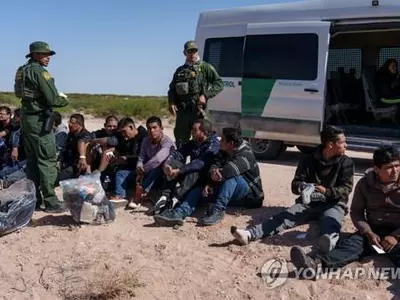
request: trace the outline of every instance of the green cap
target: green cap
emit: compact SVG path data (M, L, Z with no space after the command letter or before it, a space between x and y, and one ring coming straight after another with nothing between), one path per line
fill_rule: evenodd
M56 51L51 50L48 44L48 43L41 41L35 41L29 45L29 49L30 53L26 55L26 58L31 57L31 54L34 53L48 53L51 55L57 54L54 52Z
M198 48L195 42L196 41L191 40L189 41L187 41L184 45L184 50L186 51L191 50L193 49L198 50Z

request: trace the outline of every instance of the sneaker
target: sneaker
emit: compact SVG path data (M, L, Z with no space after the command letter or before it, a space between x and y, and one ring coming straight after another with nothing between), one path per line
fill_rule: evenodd
M139 203L133 202L135 201L131 201L127 204L127 208L133 209L137 209L141 207L141 204Z
M167 203L168 200L166 196L161 196L154 206L152 210L153 214L155 215L159 214L163 211L165 210Z
M68 210L63 203L62 203L51 206L45 207L44 211L47 213L54 213L52 214L64 213L68 211Z
M128 200L117 196L113 196L115 197L110 197L109 201L114 204L114 207L118 207L125 206L128 202Z
M313 270L312 274L316 274L318 272L316 272L321 263L321 261L317 259L315 259L315 260L306 254L302 248L298 246L294 246L293 248L292 246L290 253L291 261L297 270L302 273L304 272L308 272L307 274L311 272L309 271ZM307 279L308 278L312 279L308 275Z
M247 245L249 244L251 235L249 231L245 230L238 229L236 226L231 226L231 230L230 228L231 233L238 242L242 245Z
M318 241L318 243L319 249L321 253L325 254L329 252L334 249L339 239L339 235L338 233L334 233L332 234L325 234L320 237Z
M169 210L164 210L162 213L158 214L153 217L155 222L159 225L164 226L168 226L183 225L184 221L184 217L180 214L174 210L167 209Z
M220 210L216 209L214 209L209 212L208 212L206 216L200 219L198 222L199 225L208 226L216 225L217 224L221 222L225 215L225 211Z

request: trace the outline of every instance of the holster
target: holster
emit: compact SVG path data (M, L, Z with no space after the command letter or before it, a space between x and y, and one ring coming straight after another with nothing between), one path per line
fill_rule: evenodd
M46 133L50 133L53 129L53 125L52 110L50 109L48 109L43 112L44 118L43 131Z

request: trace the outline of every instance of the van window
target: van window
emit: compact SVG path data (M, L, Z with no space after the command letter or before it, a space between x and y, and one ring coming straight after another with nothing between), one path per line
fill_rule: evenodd
M210 38L205 41L205 46L204 51L203 60L213 65L221 77L242 77L242 61L244 37L229 37L227 38Z
M381 48L379 54L379 67L381 67L388 59L392 58L396 59L399 64L400 62L400 48L396 47L389 47L385 48Z
M279 79L286 80L307 80L311 81L317 79L318 67L318 35L314 34L270 34L268 35L250 35L246 37L246 41L244 59L244 77L253 78Z
M330 79L333 72L337 72L341 73L342 70L345 73L350 74L354 71L355 78L359 79L361 75L362 65L362 50L355 48L342 48L344 49L337 48L329 49L328 61L327 66L327 78Z

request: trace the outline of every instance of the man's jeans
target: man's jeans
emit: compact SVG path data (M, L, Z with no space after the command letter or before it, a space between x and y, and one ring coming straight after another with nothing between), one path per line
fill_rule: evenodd
M0 172L0 177L3 181L3 187L6 188L10 186L12 184L16 182L25 178L26 178L25 168L26 166L26 160L23 161L14 163L14 166L3 168Z
M127 197L130 191L130 187L134 185L136 177L135 171L127 170L120 170L116 172L115 183L115 195L123 198ZM161 187L163 180L163 172L161 166L151 170L145 174L143 179L142 184L144 192L149 193L151 189L156 189Z
M14 166L7 166L0 170L0 179L5 179L5 177L15 172L25 168L26 166L26 160L22 160L24 161L14 161L16 162L12 165Z
M372 248L369 243L367 237L362 236L358 231L349 237L338 242L338 243L334 249L328 253L323 255L319 254L315 257L321 259L324 267L333 268L340 268L354 261L358 261L364 257L374 254L374 250L370 249ZM398 243L392 250L391 252L387 254L396 267L400 267L400 244ZM395 230L395 228L372 228L373 232L380 236L381 239L389 234Z
M135 171L129 170L119 170L116 172L115 179L115 195L122 198L126 198L127 197L135 182L136 175Z
M229 179L223 182L221 186L215 190L211 198L211 199L214 204L214 209L225 211L228 204L231 206L242 206L246 198L250 191L250 189L246 181L241 176L237 176ZM175 210L184 217L190 216L194 211L196 207L201 200L205 200L202 194L203 187L196 187L190 191L183 202Z
M301 203L297 203L286 210L274 216L262 223L251 227L247 230L251 232L251 241L278 234L283 231L319 219L321 228L321 235L327 234L330 235L334 233L340 234L342 223L346 212L342 204L322 202L314 202L309 205L305 205Z
M181 202L189 192L197 185L199 180L200 174L199 172L194 172L183 175L178 175L178 177L169 181L165 178L163 182L162 196L164 196L168 198L173 197L177 198ZM174 169L182 167L184 164L177 160L172 160L169 165ZM180 187L176 187L178 182Z
M151 189L158 189L162 188L163 180L164 178L162 166L161 164L160 166L156 168L151 170L147 173L145 174L142 182L142 186L145 193L149 193Z

